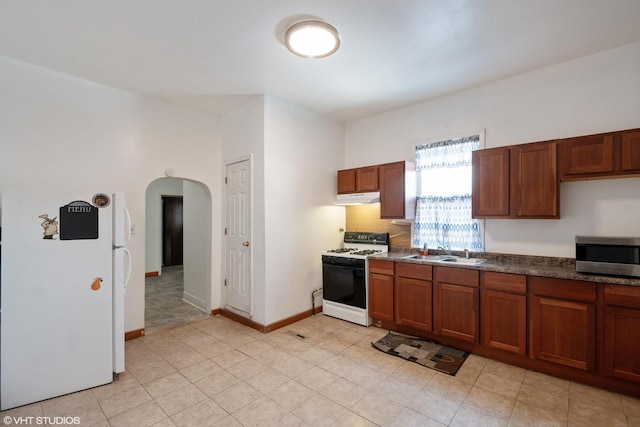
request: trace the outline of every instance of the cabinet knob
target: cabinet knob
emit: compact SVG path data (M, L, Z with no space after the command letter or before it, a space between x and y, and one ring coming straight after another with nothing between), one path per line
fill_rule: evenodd
M250 245L248 241L244 241L246 242L243 242L243 246L248 247Z

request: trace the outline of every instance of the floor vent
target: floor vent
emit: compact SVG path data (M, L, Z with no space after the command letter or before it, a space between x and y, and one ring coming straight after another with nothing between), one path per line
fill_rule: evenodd
M287 330L285 333L294 337L301 339L305 339L308 338L304 335L303 335L296 331L291 330Z

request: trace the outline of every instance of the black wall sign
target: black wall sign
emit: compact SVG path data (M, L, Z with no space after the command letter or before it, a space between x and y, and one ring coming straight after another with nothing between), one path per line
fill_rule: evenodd
M60 208L60 213L59 217L60 225L60 240L98 239L98 209L94 206L87 202L81 201L74 201Z

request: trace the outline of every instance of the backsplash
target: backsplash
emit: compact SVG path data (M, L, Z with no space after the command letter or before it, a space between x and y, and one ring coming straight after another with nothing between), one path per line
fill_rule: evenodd
M388 232L390 236L390 246L396 248L411 248L411 227L409 223L400 225L392 223L392 220L380 219L380 204L371 204L369 205L364 205L346 206L346 231L377 232Z

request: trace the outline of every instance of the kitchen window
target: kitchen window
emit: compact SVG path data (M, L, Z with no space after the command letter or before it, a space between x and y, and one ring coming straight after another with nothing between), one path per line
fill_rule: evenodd
M484 251L481 220L471 218L472 204L471 195L472 179L471 153L481 147L482 133L416 145L415 151L418 191L413 240L414 247L443 248L450 250L459 250Z

